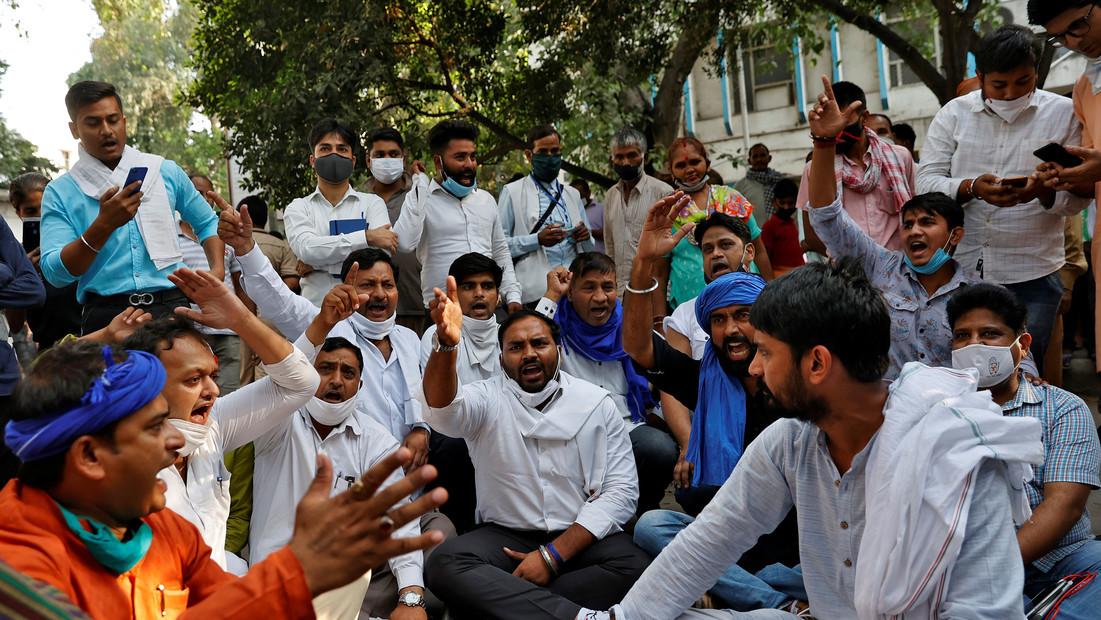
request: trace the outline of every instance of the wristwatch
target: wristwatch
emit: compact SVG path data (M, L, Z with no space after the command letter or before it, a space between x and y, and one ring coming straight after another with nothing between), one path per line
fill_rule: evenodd
M425 607L425 602L424 597L416 591L411 590L406 592L399 597L399 603L408 607Z
M432 345L433 343L433 352L439 353L440 352L450 352L455 351L459 348L459 344L451 345L450 346L441 344L438 339L437 334L433 334Z

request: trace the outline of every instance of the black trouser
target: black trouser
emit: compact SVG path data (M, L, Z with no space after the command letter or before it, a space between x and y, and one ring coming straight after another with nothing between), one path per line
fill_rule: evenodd
M673 475L673 471L677 461L678 453L676 442L669 433L650 425L641 425L632 429L629 434L635 459L638 478L639 492L638 508L635 515L640 516L650 510L658 509Z
M86 295L81 321L81 331L84 336L107 326L113 318L129 307L133 306L150 313L155 318L172 315L176 307L188 307L191 303L182 292L175 288L171 288L152 292L138 292L107 296L102 296L92 293Z
M440 507L440 511L450 519L457 532L461 534L471 530L475 524L476 494L475 473L465 440L446 436L434 431L430 437L428 462L437 468L438 474L437 478L427 486L426 491L438 487L444 487L448 492L448 501Z
M454 617L466 620L490 618L536 620L540 619L557 620L575 618L582 607L603 610L619 603L650 562L648 555L634 544L630 536L622 532L610 535L596 542L563 565L560 575L545 588L511 575L520 562L507 557L502 548L528 553L557 537L561 532L542 532L520 531L489 524L441 544L427 561L425 572L426 585L448 606Z

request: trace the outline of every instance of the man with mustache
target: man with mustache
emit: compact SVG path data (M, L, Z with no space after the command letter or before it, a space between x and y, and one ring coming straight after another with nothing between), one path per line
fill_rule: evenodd
M395 530L446 499L446 492L435 491L411 504L390 510L394 504L434 476L431 467L417 472L375 495L382 481L411 456L400 450L369 471L354 488L329 498L333 472L328 457L317 456L317 476L297 507L294 532L289 543L240 579L224 572L211 558L211 551L191 524L165 506L165 485L156 475L175 460L185 441L169 420L169 405L162 392L166 376L164 366L154 355L79 342L63 344L43 354L18 388L12 419L5 429L5 443L22 461L18 477L0 490L0 509L5 516L0 528L0 559L25 575L55 587L94 618L312 618L311 598L348 583L387 558L409 553L440 541L438 533L399 539L391 537Z
M426 308L433 298L433 289L445 285L448 269L455 259L469 252L478 252L492 258L503 271L501 293L511 313L521 307L521 288L516 278L507 240L503 231L495 201L490 193L477 187L477 152L478 128L467 121L450 119L439 122L429 132L428 141L440 178L430 180L424 173L414 174L414 187L406 196L406 200L394 229L398 236L399 249L404 252L415 251L422 265L421 276L422 300Z
M361 144L356 133L343 123L331 118L321 121L311 129L308 140L310 150L309 163L318 179L316 189L311 194L294 200L285 209L284 222L288 242L300 261L311 266L313 270L301 278L302 295L317 306L333 286L341 282L337 275L346 256L351 252L373 246L393 253L397 245L396 235L391 231L386 205L379 196L356 191L350 183Z
M480 527L441 545L427 562L427 585L458 618L558 619L579 617L581 607L606 606L624 593L646 566L645 555L621 529L635 511L638 487L629 440L621 414L606 391L559 370L558 332L554 321L525 309L510 315L499 328L503 374L460 387L455 372L463 319L454 279L449 277L446 295L437 288L432 317L436 324L437 347L427 362L423 387L428 420L442 432L468 441L475 468Z
M553 320L560 326L563 344L562 367L573 376L582 377L609 392L629 430L640 486L638 514L658 508L671 478L677 455L676 445L669 433L646 423L653 401L648 381L636 371L622 345L623 310L617 298L614 263L607 255L586 251L573 260L569 270L558 268L546 275L547 289L535 310Z
M176 213L190 224L202 246L212 273L221 278L224 274L224 245L216 236L217 217L178 165L159 156L143 153L127 145L127 122L120 97L112 84L83 80L70 87L65 99L73 138L80 140L78 161L69 172L48 183L42 199L41 246L40 268L47 281L59 288L77 282L77 300L84 305L81 330L86 335L108 325L113 318L128 307L136 305L156 316L172 313L173 308L187 303L185 296L168 281L168 275L183 265L176 234ZM145 176L143 180L124 183L132 174Z

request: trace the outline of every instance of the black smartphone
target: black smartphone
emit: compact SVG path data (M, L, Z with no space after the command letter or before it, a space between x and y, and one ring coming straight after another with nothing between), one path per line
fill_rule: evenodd
M1083 163L1082 159L1070 153L1061 145L1057 143L1050 143L1034 151L1034 155L1043 161L1048 162L1056 163L1065 168L1070 168L1075 167Z
M1017 188L1023 188L1028 184L1029 177L1025 176L1016 176L1014 177L1005 177L1000 180L1000 185Z
M40 247L40 218L34 218L27 218L23 220L22 243L24 250L28 253Z
M139 166L131 168L123 185L123 189L135 182L143 181L148 171L148 167ZM132 194L140 190L140 185L139 188L129 193Z

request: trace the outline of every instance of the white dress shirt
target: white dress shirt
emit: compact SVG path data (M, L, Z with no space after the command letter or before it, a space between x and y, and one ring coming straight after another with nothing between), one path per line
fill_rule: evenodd
M448 271L453 261L466 253L477 252L493 259L503 270L501 294L507 303L521 302L521 290L516 278L510 253L498 216L497 204L490 193L481 189L475 189L460 201L424 174L416 174L413 178L413 187L408 193L399 218L393 229L397 233L400 251L415 251L422 265L421 284L425 308L433 297L433 288L445 288Z
M339 279L342 263L351 252L368 247L364 230L340 234L331 234L331 222L343 220L363 221L365 229L379 228L390 223L387 209L384 201L376 195L359 192L349 187L344 196L333 206L318 189L304 197L295 199L287 207L284 214L284 222L288 243L299 259L313 267L315 271L302 279L303 296L318 306L325 295Z
M263 365L268 375L217 400L210 414L210 431L205 443L197 448L187 459L187 478L186 483L174 465L161 470L157 476L167 484L166 505L196 526L211 549L212 559L223 568L227 568L227 556L233 556L225 551L226 526L230 505L230 473L223 464L225 454L254 440L270 430L286 423L288 416L306 403L315 393L321 379L302 350L295 349L278 364Z
M630 278L631 268L637 251L639 239L650 208L656 201L672 193L674 188L659 180L644 173L628 194L624 194L625 183L620 181L606 192L604 203L604 240L607 253L615 262L618 291L621 297Z
M363 386L359 393L357 409L369 416L391 431L399 442L415 427L428 428L423 420L421 402L414 397L420 389L419 340L413 331L396 324L389 335L392 350L389 360L385 359L374 344L358 337L349 320L343 320L334 327L327 336L345 338L360 348L364 359ZM263 318L271 323L288 339L299 339L319 312L319 308L289 290L257 245L249 253L238 257L242 270L241 282Z
M459 383L463 385L487 379L501 372L499 358L499 347L494 340L494 345L498 350L497 355L492 357L490 369L476 364L464 363L468 358L466 351L468 340L465 331L459 342L459 352L456 369ZM433 324L428 327L421 338L420 349L420 366L422 374L433 349L433 338L438 327Z
M695 315L695 309L697 298L693 298L678 305L671 314L663 319L663 325L666 330L672 329L690 340L691 356L697 360L702 359L710 338L709 334L700 327Z
M435 429L446 435L466 439L474 466L477 495L476 519L481 523L492 523L512 529L558 532L577 522L598 539L620 531L636 510L638 493L637 475L630 441L622 417L605 390L560 371L558 394L540 411L524 406L506 386L504 374L461 387L452 403L442 408L428 408L425 416Z
M980 90L952 100L936 113L926 135L916 179L916 193L941 192L955 198L961 182L988 173L1001 177L1029 176L1041 162L1032 152L1051 142L1078 146L1081 142L1081 128L1070 99L1042 90L1035 90L1026 109L1011 124L998 116L985 104ZM1067 192L1058 192L1052 207L1046 210L1038 200L1011 207L996 207L977 198L964 203L965 233L954 258L970 273L991 282L1009 284L1034 280L1058 271L1065 263L1063 218L1085 209L1090 201Z

